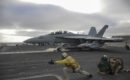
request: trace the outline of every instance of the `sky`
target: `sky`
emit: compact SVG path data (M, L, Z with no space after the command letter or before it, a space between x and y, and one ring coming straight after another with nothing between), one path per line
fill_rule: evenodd
M130 4L130 0L1 0L0 5L0 42L21 42L29 38L41 35L44 35L49 33L53 31L64 30L66 30L74 32L82 32L86 34L87 34L90 28L90 27L95 26L98 32L105 24L109 25L109 27L105 34L105 36L122 35L130 35L130 9L129 11Z

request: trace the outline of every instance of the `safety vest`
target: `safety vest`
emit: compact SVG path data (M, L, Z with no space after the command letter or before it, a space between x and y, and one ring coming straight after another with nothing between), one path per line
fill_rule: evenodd
M80 68L80 66L78 62L76 62L76 61L73 57L69 56L68 55L65 59L61 60L54 61L56 62L54 63L60 64L64 64L65 66L73 69Z

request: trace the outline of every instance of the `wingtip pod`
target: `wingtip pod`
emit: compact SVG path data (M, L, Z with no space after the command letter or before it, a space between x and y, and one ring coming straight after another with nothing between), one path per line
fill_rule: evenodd
M126 40L123 38L116 38L116 42L122 42Z
M107 41L111 42L123 42L124 40L124 38L111 38L111 39Z

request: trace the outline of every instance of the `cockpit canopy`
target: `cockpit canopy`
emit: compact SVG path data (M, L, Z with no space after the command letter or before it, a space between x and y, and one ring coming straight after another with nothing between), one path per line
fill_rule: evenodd
M48 35L52 35L63 34L72 34L72 32L64 31L55 31L57 32L52 32Z

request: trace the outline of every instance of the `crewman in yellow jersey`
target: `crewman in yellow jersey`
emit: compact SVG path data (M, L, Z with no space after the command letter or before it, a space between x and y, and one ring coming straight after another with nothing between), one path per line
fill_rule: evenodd
M52 64L62 64L66 66L63 68L64 76L65 80L69 80L68 72L72 71L74 73L79 73L84 75L88 77L86 78L91 78L92 76L93 75L88 72L82 69L81 68L81 67L77 61L71 56L70 56L65 52L63 52L62 55L62 59L61 60L57 60L57 61L52 60L47 63Z

